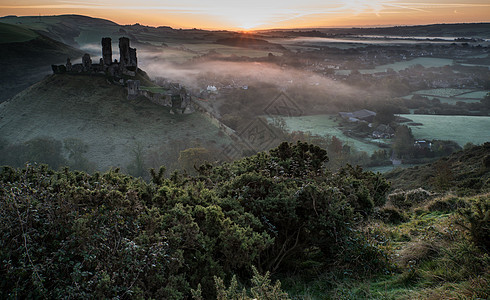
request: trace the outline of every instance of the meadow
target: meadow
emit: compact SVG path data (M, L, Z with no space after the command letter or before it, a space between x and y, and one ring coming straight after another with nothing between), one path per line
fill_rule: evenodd
M410 126L412 130L413 134L416 139L425 139L452 140L457 142L460 146L464 146L466 143L481 144L490 141L490 117L470 116L455 116L433 115L424 115L402 114L401 116L411 119L414 122L424 124L421 126Z
M346 144L359 151L363 151L370 154L380 149L378 146L350 137L346 136L339 127L339 123L336 119L336 115L310 115L312 116L289 117L281 117L285 123L285 129L289 132L299 131L302 132L307 132L311 134L326 137L336 137ZM376 142L383 142L380 140L376 140ZM268 119L272 122L272 118Z
M381 65L377 66L373 69L361 69L358 71L362 74L373 74L378 73L385 72L389 69L392 69L397 72L407 69L416 65L421 65L425 67L425 68L436 67L450 66L455 62L451 59L440 58L428 57L419 57L414 59L408 60L404 60L389 64ZM338 70L334 73L337 75L349 75L351 72L351 70Z
M465 102L469 103L474 102L478 102L486 96L489 91L487 90L464 89L452 88L438 88L436 89L418 90L409 95L402 98L407 99L412 99L413 95L418 95L426 97L429 99L439 99L441 103L455 104L458 102Z

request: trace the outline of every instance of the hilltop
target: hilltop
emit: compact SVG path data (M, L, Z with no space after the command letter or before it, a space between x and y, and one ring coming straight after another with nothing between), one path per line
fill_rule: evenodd
M52 139L59 142L74 139L87 150L82 155L98 170L106 170L112 166L126 168L136 160L143 169L165 165L169 166L177 161L180 151L193 147L205 147L209 149L220 149L231 141L201 113L186 115L171 115L168 108L152 103L142 95L128 101L126 88L108 82L105 76L65 75L51 75L20 93L8 101L0 104L0 135L10 147L23 144L37 138ZM145 83L144 78L135 77Z
M8 16L0 18L0 22L4 23L13 24L31 29L52 39L57 40L73 47L77 47L80 45L74 40L87 28L99 28L101 31L108 28L117 30L118 24L108 20L102 19L79 15L62 15L60 16L24 16L20 17L14 16Z
M83 53L79 50L55 40L33 30L24 27L8 24L0 23L0 63L2 66L2 71L0 74L0 103L13 96L41 79L51 71L50 64L64 63L67 57L74 59L81 57Z

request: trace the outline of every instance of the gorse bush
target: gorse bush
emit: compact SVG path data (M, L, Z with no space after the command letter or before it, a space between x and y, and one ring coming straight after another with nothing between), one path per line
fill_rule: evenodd
M163 178L164 170L150 172L152 179L149 183L121 173L117 170L89 175L83 172L53 171L44 166L29 165L22 170L4 167L0 174L0 250L0 298L143 298L182 299L191 297L191 289L201 286L203 298L215 297L215 276L228 280L234 275L245 281L255 275L251 266L256 265L261 274L295 269L299 271L313 260L320 269L343 265L356 272L357 267L368 273L383 268L384 255L355 229L373 211L375 206L382 205L389 184L378 175L350 166L333 175L322 167L328 159L326 152L320 148L303 143L293 145L285 143L274 150L220 166L201 166L196 177L175 172L168 178Z
M459 222L463 227L469 231L471 237L473 242L479 247L488 253L490 250L490 195L486 194L488 195L481 196L476 199L469 208L465 208L458 210L459 214L463 217L465 222Z

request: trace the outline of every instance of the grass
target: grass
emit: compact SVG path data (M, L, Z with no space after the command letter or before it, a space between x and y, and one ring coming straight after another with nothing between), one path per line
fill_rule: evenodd
M477 91L469 89L443 88L436 89L420 90L415 92L402 98L407 99L411 99L415 95L419 95L427 97L429 99L438 99L442 102L440 103L456 104L456 102L468 102L466 103L474 102L478 102L485 97L488 91L482 90Z
M437 88L439 89L420 90L413 93L415 94L427 96L444 97L448 98L449 97L453 97L465 94L466 93L472 92L472 90L470 89L465 89L445 88Z
M452 59L420 57L410 60L406 60L390 64L377 66L374 70L360 70L361 73L365 72L366 73L370 73L370 71L379 72L383 72L390 68L396 71L401 71L416 65L420 64L426 68L435 67L440 67L454 64Z
M422 123L422 126L411 126L412 131L416 139L427 139L450 140L456 141L460 146L464 146L466 143L470 142L474 144L481 144L490 141L490 117L468 116L454 116L432 115L400 115L410 119L417 123Z
M14 25L4 23L0 23L0 44L8 43L12 43L23 42L29 41L39 36L37 33L29 29Z
M167 92L168 90L168 89L161 87L156 86L152 87L146 86L141 86L140 89L143 90L149 91L153 93L159 93L163 94Z
M458 225L460 218L455 210L443 212L430 207L434 201L449 201L456 196L449 195L432 198L405 211L411 217L408 221L399 225L389 225L377 220L372 220L363 226L364 232L381 243L390 254L394 269L388 274L375 274L371 277L360 277L355 274L347 274L337 267L328 272L320 274L314 278L295 276L280 279L283 285L293 299L482 299L487 299L490 295L490 280L489 265L490 259L487 253L475 247L464 228ZM472 203L475 198L459 198L466 203ZM479 196L488 198L488 194Z
M376 73L385 72L389 69L393 69L395 71L401 71L407 69L416 65L421 65L426 68L435 67L449 66L453 64L453 59L437 58L419 57L414 59L401 61L389 64L381 65L377 66L373 69L361 69L358 71L362 74L372 74ZM351 70L336 70L335 74L340 75L349 75L351 72Z
M457 96L458 98L460 97L465 98L476 99L480 100L484 98L490 91L476 91L468 93L467 93Z

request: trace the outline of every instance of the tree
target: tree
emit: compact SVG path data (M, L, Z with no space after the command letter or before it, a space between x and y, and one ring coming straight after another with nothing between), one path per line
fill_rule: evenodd
M412 155L414 147L414 138L411 129L405 125L401 125L396 128L394 141L392 146L394 151L399 158L403 158Z

